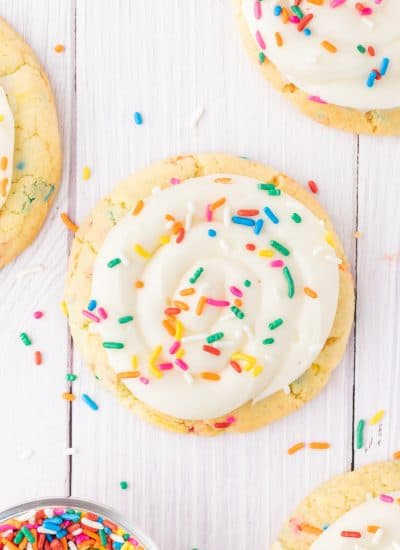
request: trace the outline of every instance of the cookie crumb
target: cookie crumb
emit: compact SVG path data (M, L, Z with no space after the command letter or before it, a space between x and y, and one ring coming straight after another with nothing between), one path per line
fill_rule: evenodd
M65 50L65 46L62 44L58 44L54 47L54 51L57 53L63 53Z

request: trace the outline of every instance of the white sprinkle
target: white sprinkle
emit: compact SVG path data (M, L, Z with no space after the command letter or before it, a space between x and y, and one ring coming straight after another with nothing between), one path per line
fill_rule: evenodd
M331 263L334 263L339 265L342 264L342 260L341 259L336 257L336 256L327 255L326 257L325 255L325 260Z
M103 524L102 524L99 522L94 521L88 518L84 517L85 518L81 518L81 523L90 527L97 530L103 529Z
M242 328L244 332L250 340L253 339L253 334L248 324L244 323L242 324Z
M318 255L322 252L327 250L329 249L325 246L319 246L313 250L313 254L314 256Z
M223 222L225 227L227 227L231 224L230 208L228 205L225 205L223 211Z
M121 254L120 256L121 262L123 265L129 265L130 262L129 262L128 258L124 255Z
M50 534L56 534L56 531L48 529L42 526L39 526L37 529L37 530L39 533ZM54 517L52 516L47 516L50 517Z
M223 341L215 343L219 346L218 347L222 349L232 347L235 345L235 342L227 340L225 340Z
M74 531L72 533L73 536L77 536L83 532L84 531L80 528L79 528Z
M220 317L220 321L224 321L231 320L235 318L236 318L233 312L230 312Z
M371 20L367 18L361 18L361 21L369 27L372 28L374 27L374 22Z
M113 541L123 543L125 542L122 536L117 535L111 532L110 537Z
M70 456L75 454L76 453L76 449L71 447L72 448L67 448L64 450L64 454L67 456Z
M209 335L207 334L196 334L190 336L184 337L181 339L182 343L192 342L207 339L205 338Z
M45 269L43 265L37 265L39 266L28 268L26 269L17 273L15 277L18 281L27 275L37 273L42 271Z
M19 453L19 458L22 460L28 460L34 456L34 451L31 449L22 449Z
M6 538L11 534L13 534L13 530L11 529L3 532L2 533L2 538Z
M46 517L47 515L47 519L48 518L54 517L54 512L52 508L47 508L44 510Z
M372 543L373 545L378 544L381 540L383 536L384 532L385 531L381 528L379 528L374 535L372 539Z
M287 395L290 395L291 394L291 390L289 385L285 385L283 388L283 392Z
M193 216L193 210L189 209L189 206L188 208L188 212L186 213L185 226L185 231L189 231L191 229Z
M70 550L77 550L77 547L73 541L68 541L68 546Z
M168 220L167 222L166 220L165 227L168 229L172 228L175 222L171 220Z
M205 112L205 108L202 106L197 109L193 115L191 122L191 127L193 128L197 128L198 125Z
M153 187L151 192L152 194L153 195L154 195L161 191L161 187L160 186L156 186L154 187Z
M184 371L183 376L186 382L190 385L192 385L194 381L193 376L189 373Z
M229 252L230 250L230 248L226 241L223 239L219 239L219 244L222 250L226 251L224 252Z
M28 542L26 549L27 550L33 550L33 548L32 544Z

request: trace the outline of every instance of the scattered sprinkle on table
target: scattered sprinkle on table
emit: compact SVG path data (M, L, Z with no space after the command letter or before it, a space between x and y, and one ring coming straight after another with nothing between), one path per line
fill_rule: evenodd
M77 225L71 220L66 212L64 212L60 214L60 217L64 224L71 232L76 233L78 230L79 229Z
M96 402L91 399L87 394L82 394L82 399L92 410L96 411L100 408L99 407Z
M120 484L121 489L124 490L128 489L128 483L125 481L121 481Z
M385 412L384 410L380 410L372 416L369 420L369 424L371 425L375 425L379 423L383 418L385 416Z
M143 123L143 117L141 113L139 112L134 112L134 116L133 114L135 124L138 125L142 125Z
M62 44L57 44L56 46L55 44L54 51L57 53L63 53L65 50L65 46Z
M89 180L91 176L91 170L88 166L84 166L82 170L82 176L83 180Z
M308 186L312 193L317 194L319 190L318 185L313 180L309 180L308 182Z

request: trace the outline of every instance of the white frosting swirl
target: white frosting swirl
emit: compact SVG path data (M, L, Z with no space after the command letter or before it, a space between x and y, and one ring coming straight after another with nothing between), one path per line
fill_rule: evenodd
M400 72L398 67L400 59L400 2L396 0L365 0L361 3L353 0L326 0L319 5L309 2L301 2L300 7L304 15L313 14L312 18L306 27L312 33L308 36L298 30L296 23L289 22L285 24L282 17L274 14L274 8L278 5L287 9L291 16L296 16L291 9L294 2L270 0L243 0L243 13L259 47L285 77L303 91L328 103L364 110L396 108L400 106ZM388 58L390 62L385 75L379 80L374 80L372 87L366 85L372 69L380 70L383 58ZM332 53L321 44L327 41L338 51ZM365 53L358 52L357 45L366 48ZM280 34L282 45L277 45L280 41L275 38L276 32ZM376 55L372 56L367 51L371 45ZM357 8L359 3L367 10L362 13Z
M251 400L265 397L283 388L301 375L319 354L330 332L337 309L339 284L338 265L340 261L327 241L324 223L297 201L283 193L259 189L257 180L242 176L218 174L194 178L154 194L147 199L139 215L127 215L108 234L96 259L92 284L92 299L107 312L108 318L94 324L103 341L124 344L122 349L107 349L109 363L117 373L132 371L132 356L136 357L140 378L122 378L134 395L158 411L184 419L208 419L224 415ZM166 307L182 308L177 317L182 324L183 334L175 337L175 328L169 333L164 324ZM173 234L173 222L164 219L168 214L185 227L184 239L177 243L184 232ZM176 340L184 351L183 365L170 350ZM206 219L207 204L217 204L220 198L226 201L214 209L211 222ZM151 366L150 356L159 345L163 350ZM250 220L250 226L233 223L238 215ZM253 216L237 214L242 209L254 209L260 213ZM201 314L197 310L202 295L208 299ZM171 235L170 243L160 245L160 236ZM319 297L311 297L304 292L304 287L315 292ZM216 334L219 339L208 345L207 337ZM238 352L251 356L252 361L236 356ZM294 285L292 298L288 279L291 275ZM145 258L137 244L152 255ZM135 281L142 281L143 288L135 288ZM202 348L209 345L217 356ZM159 378L161 365L168 365ZM270 323L282 321L276 328ZM229 363L234 358L236 369ZM228 179L230 184L217 182ZM237 364L243 371L237 373ZM269 216L263 211L267 206Z
M370 498L360 505L352 509L327 528L311 546L311 550L357 550L372 548L376 550L400 550L400 506L398 501L400 492L384 494L376 498Z
M14 148L15 131L13 115L8 102L6 94L3 88L0 86L0 210L6 201L10 191L12 182Z

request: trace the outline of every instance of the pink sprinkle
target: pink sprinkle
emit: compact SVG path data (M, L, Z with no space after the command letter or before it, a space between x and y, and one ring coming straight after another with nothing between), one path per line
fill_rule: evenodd
M308 97L309 100L322 104L327 104L327 102L322 99L318 96L315 96L313 95Z
M86 535L84 534L80 534L76 537L75 541L78 545L85 541L89 539L90 538Z
M149 379L145 377L141 376L139 379L140 382L146 385L149 384Z
M230 288L229 289L232 294L240 298L244 295L243 294L242 291L238 288L234 286L230 286Z
M236 420L236 418L234 416L230 416L226 418L226 422L228 422L230 424L234 423Z
M283 260L273 260L270 262L270 266L276 268L283 267L284 265L284 264Z
M86 310L83 310L82 313L84 316L93 321L97 323L101 322L100 321L100 318L92 313Z
M261 3L259 0L255 0L254 7L254 14L256 19L261 19L262 15L262 8Z
M206 209L205 218L206 216L206 221L210 222L211 220L212 222L212 211L209 206L210 205L207 205Z
M0 525L0 532L2 532L12 529L10 530L14 530L15 527L11 525L7 524L3 524L5 525Z
M369 15L370 15L374 12L373 11L372 9L368 7L364 7L364 8L360 10L360 14L364 16Z
M181 368L182 370L186 371L190 368L189 367L186 362L180 359L176 359L175 362L175 364Z
M39 319L43 317L43 315L44 315L42 311L35 311L33 314L33 316L35 319Z
M299 522L296 518L291 518L289 521L289 523L294 532L297 533L301 532L301 526Z
M297 16L293 15L289 17L290 22L291 22L296 24L300 22L300 18Z
M137 547L138 545L139 547L139 542L137 540L132 537L131 537L128 539L129 541L132 545Z
M260 32L260 31L257 30L255 34L255 37L257 42L261 49L265 50L266 49L266 45L262 36Z
M171 370L173 368L173 364L171 363L162 363L158 365L158 366L160 370Z
M107 313L104 309L105 308L99 307L97 311L98 311L99 314L102 319L106 319L108 318L108 314Z
M65 509L63 508L54 508L53 511L54 514L57 515L61 515L65 513Z
M211 298L207 298L206 303L213 306L220 307L226 307L230 305L230 302L225 300L218 300Z
M171 346L169 350L170 355L171 354L175 354L178 349L180 348L181 342L179 341L175 341Z
M331 0L330 5L330 7L335 8L345 3L347 1L345 0Z
M173 185L175 185L180 184L181 180L175 177L174 177L170 179L170 183Z
M380 496L380 500L386 503L392 503L394 502L394 498L388 495L382 494Z

